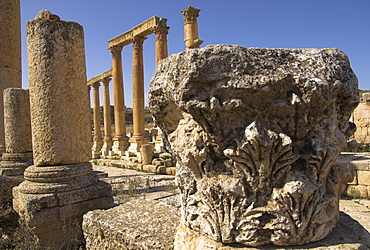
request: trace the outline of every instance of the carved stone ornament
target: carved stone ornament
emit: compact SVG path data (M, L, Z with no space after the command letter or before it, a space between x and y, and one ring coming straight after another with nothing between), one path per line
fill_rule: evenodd
M199 17L199 13L201 10L191 6L189 6L180 12L183 14L184 20L185 23L192 22L197 22L197 17Z
M109 49L111 52L113 60L114 59L118 59L122 58L122 54L121 54L123 47L118 45L115 45L109 48Z
M143 43L147 38L148 37L140 36L136 36L132 39L132 43L133 49L137 49L142 50L143 48Z
M258 246L266 244L285 245L297 245L320 240L330 233L339 218L339 194L341 186L351 178L350 170L336 163L336 159L346 144L346 139L354 133L355 125L349 122L349 117L359 101L357 79L350 66L347 56L337 49L280 49L246 48L234 45L216 45L175 54L161 61L151 81L149 97L151 110L157 124L163 132L165 146L176 157L180 167L177 172L176 180L181 192L182 214L181 224L218 242L229 243L236 242L251 246Z
M156 35L156 40L167 40L168 30L169 32L169 27L157 26L153 28L153 33L157 34Z

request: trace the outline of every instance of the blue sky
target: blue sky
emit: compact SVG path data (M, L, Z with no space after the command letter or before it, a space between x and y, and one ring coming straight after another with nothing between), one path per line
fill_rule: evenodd
M370 90L370 0L200 0L196 1L176 0L21 0L23 88L28 88L27 77L26 37L25 26L27 21L33 19L40 10L48 9L53 13L59 15L62 20L79 22L84 28L85 34L85 45L88 79L105 71L111 67L111 55L108 49L108 40L132 28L138 24L153 16L163 17L169 19L167 23L170 28L168 38L169 55L185 50L183 39L183 18L181 11L189 5L202 9L198 18L199 32L199 38L204 41L201 47L211 44L236 44L248 47L288 48L338 48L347 54L351 62L351 66L359 80L359 87L365 90ZM144 43L144 54L145 88L147 93L151 76L155 69L155 38L153 33ZM122 54L123 60L124 82L126 105L130 107L132 102L131 80L132 46L125 46Z

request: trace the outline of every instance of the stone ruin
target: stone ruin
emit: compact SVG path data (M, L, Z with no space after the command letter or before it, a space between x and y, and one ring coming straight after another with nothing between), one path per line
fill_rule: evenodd
M192 249L201 247L200 239L205 236L212 241L224 243L239 243L249 246L271 244L283 246L298 245L320 240L329 234L339 218L338 204L341 186L352 178L349 169L335 162L337 157L346 144L346 139L354 133L355 126L347 120L358 103L357 80L344 53L335 49L262 49L228 45L217 45L195 50L202 42L198 37L196 18L200 10L188 6L184 11L186 52L173 55L161 61L152 79L150 91L150 106L169 150L177 159L180 166L176 178L181 194L181 220L175 240L175 249ZM6 148L0 167L0 174L23 180L23 170L25 181L13 190L14 208L34 230L42 246L56 246L64 248L82 240L82 215L91 210L113 207L111 188L107 183L99 181L91 167L91 142L89 104L86 88L86 72L82 27L76 23L63 21L57 16L44 9L27 26L30 91L13 88L5 90ZM117 93L121 93L120 54L124 43L114 41L111 47L113 70L94 85L96 99L100 81L107 87L113 74ZM139 145L144 134L140 115L142 104L136 106L136 137L132 141L135 152L141 151L143 163L150 164L153 148L145 144ZM134 39L126 40L134 43L133 52L139 55L133 63L138 72L135 87L141 92L141 78L142 44L147 34L138 33ZM157 34L157 62L167 56L166 36L169 29L162 20L160 27L149 31ZM113 151L121 154L128 146L121 120ZM28 95L33 120L20 118L20 112L29 118L29 114L20 110L29 108ZM99 154L101 144L96 144L95 154ZM111 141L105 148L106 154L113 145ZM87 219L94 220L96 212L92 212ZM30 123L32 123L32 144L30 138ZM137 103L143 99L141 95L136 97ZM123 208L117 207L114 211L119 213ZM157 22L157 18L148 19Z
M357 80L344 53L336 49L278 49L248 48L230 45L217 45L175 54L161 61L151 81L149 97L152 113L180 167L177 172L176 179L181 195L181 221L175 241L176 249L194 249L196 240L203 234L216 242L229 243L239 243L250 246L258 246L269 244L284 246L289 245L299 245L320 240L329 234L339 218L339 197L341 185L351 179L349 169L336 163L336 159L346 144L346 139L354 133L355 126L349 120L351 113L359 102Z
M86 212L96 209L106 209L113 206L112 190L110 185L99 180L96 174L92 172L91 157L91 142L90 119L88 95L86 87L86 70L84 44L84 35L82 26L74 22L62 21L44 9L35 19L27 22L27 34L29 73L29 87L34 164L25 170L24 175L25 181L13 189L13 205L14 209L34 231L42 247L57 246L61 248L81 243L83 239L82 224L82 217Z
M30 110L29 91L26 89L12 88L8 88L3 91L4 99L4 119L6 150L6 152L2 154L0 165L0 188L1 192L0 199L0 209L11 204L12 198L12 188L20 184L24 180L23 175L25 169L33 163L32 145L31 124Z

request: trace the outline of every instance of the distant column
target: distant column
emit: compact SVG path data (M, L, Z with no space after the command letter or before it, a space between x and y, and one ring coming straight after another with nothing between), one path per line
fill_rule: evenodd
M100 152L102 145L101 130L101 126L100 105L100 101L99 92L100 82L96 82L91 86L93 86L94 100L93 116L94 120L94 134L93 141L92 154L93 158L100 158Z
M199 17L199 15L200 9L195 8L190 6L187 7L187 8L182 11L181 11L184 17L184 41L186 45L186 49L188 50L190 49L199 48L203 41L198 39L198 30L197 17Z
M168 33L169 27L160 26L156 26L158 27L155 27L154 32L156 36L156 65L158 65L158 62L162 59L168 57L167 35Z
M1 155L5 150L4 115L3 96L3 90L10 88L22 88L21 67L21 36L20 13L20 0L0 0L0 72L0 142L0 153Z
M112 143L113 145L111 134L111 115L110 104L109 87L109 83L112 79L108 77L102 80L103 86L103 102L104 122L104 133L105 135L103 141L102 154L106 156L112 148Z
M136 152L140 152L141 145L147 143L148 139L144 135L145 130L144 123L144 78L143 55L143 41L148 38L140 36L134 37L132 45L133 45L132 65L133 69L132 73L133 95L133 136L129 139L130 145L129 151Z
M90 95L91 89L91 85L88 85L87 88L88 95L88 99L89 107L91 107L91 99ZM92 121L93 123L93 115L91 114L91 110L89 110L90 120L90 126ZM93 136L91 136L92 141L93 140Z
M113 46L109 48L112 54L112 72L113 80L114 102L114 107L115 129L115 136L113 139L113 145L112 149L115 154L122 154L127 149L129 145L128 140L126 133L125 114L124 89L123 84L122 59L121 53L123 46Z

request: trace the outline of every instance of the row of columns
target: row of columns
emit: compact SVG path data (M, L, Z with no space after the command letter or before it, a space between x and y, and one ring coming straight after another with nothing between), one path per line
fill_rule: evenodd
M147 37L138 35L133 37L132 42L132 75L133 109L133 136L129 139L126 134L125 108L124 91L122 64L122 50L124 45L117 44L109 47L112 57L112 74L113 80L114 102L115 135L112 139L111 130L109 88L110 77L102 80L103 85L104 101L103 109L104 111L104 140L102 140L100 125L101 123L100 114L99 91L100 82L96 82L92 84L94 91L94 132L93 157L98 158L101 151L103 155L108 155L109 151L113 151L113 154L121 155L125 151L139 152L141 146L149 141L145 136L144 101L144 75L143 52L143 44ZM200 10L193 7L189 6L182 11L184 19L184 39L187 49L199 48L203 41L198 39L198 27L197 20ZM168 57L167 35L170 27L164 26L157 26L152 28L152 32L156 35L155 43L156 47L156 66L161 59Z
M101 81L94 82L89 88L93 87L94 102L93 111L94 130L93 145L93 158L98 158L101 151L104 155L108 155L108 153L112 148L113 144L111 128L111 122L110 101L109 84L111 80L111 77L105 77ZM103 86L103 108L104 130L104 138L102 137L101 132L100 126L101 122L100 111L100 104L99 89L101 82Z
M94 95L94 101L93 116L94 120L93 157L98 158L101 151L105 156L111 151L115 154L122 155L124 151L128 150L134 152L139 152L142 145L148 142L148 138L145 136L144 99L144 74L143 51L143 44L147 37L143 36L135 36L132 40L132 75L133 109L133 136L129 139L126 134L125 106L122 61L122 45L114 45L109 48L112 55L112 71L114 99L115 136L112 139L111 131L109 87L110 78L103 79L103 83L104 103L103 107L104 113L104 130L105 136L102 144L100 125L100 113L99 92L100 82L96 82L92 84ZM168 56L167 37L169 27L158 26L153 28L153 32L156 36L156 65L162 59Z

